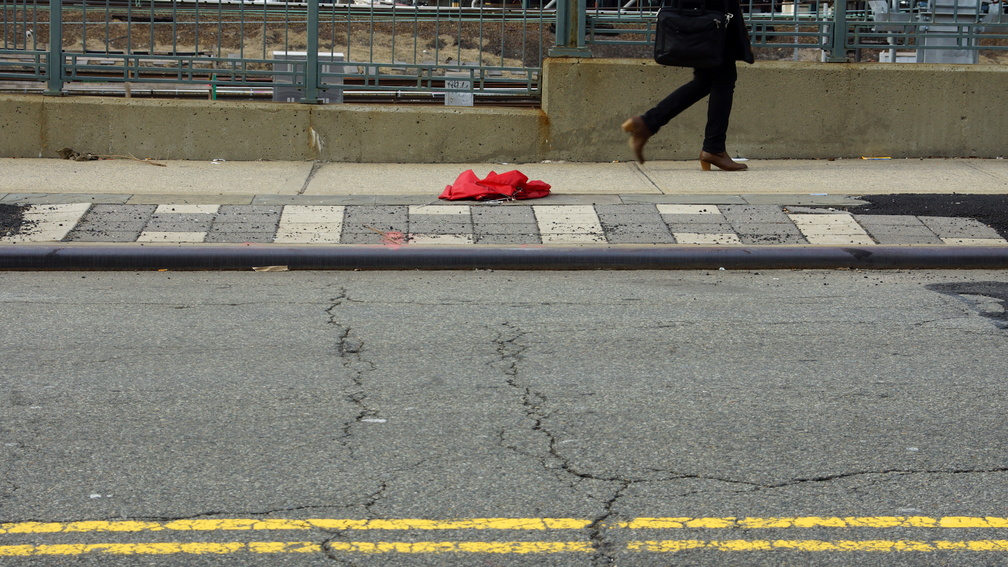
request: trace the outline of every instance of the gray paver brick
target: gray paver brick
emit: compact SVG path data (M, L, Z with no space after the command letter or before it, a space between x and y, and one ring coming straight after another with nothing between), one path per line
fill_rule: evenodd
M605 235L607 241L614 244L673 244L675 240L670 232L665 228L661 231L642 231L634 227L619 227L611 229L605 229Z
M208 232L210 229L210 220L203 222L170 222L166 221L149 223L144 227L144 231L159 232Z
M518 223L535 224L536 220L532 207L473 207L471 210L471 217L474 225L490 224L513 223Z
M345 208L344 221L344 227L351 227L351 230L365 230L368 225L381 230L394 230L405 231L408 221L408 208L404 206L349 206Z
M350 233L344 232L341 236L340 243L345 244L371 244L369 245L385 244L386 242L382 235L374 232L357 233L357 232Z
M271 222L268 219L263 221L255 221L235 222L219 223L215 221L207 232L213 234L222 233L275 233L278 227L278 220ZM197 231L202 232L205 230L198 230Z
M660 216L666 224L687 224L694 223L698 224L719 223L727 224L728 220L721 214L664 214Z
M154 214L150 219L145 228L148 231L171 231L194 232L205 232L209 230L214 221L214 216L211 214L192 214L170 213L164 213L160 214Z
M208 232L203 242L212 243L241 243L245 242L266 243L274 242L275 232Z
M140 230L123 231L111 230L89 230L81 231L75 230L70 232L64 240L75 242L111 242L115 243L126 242L135 242L140 234Z
M600 218L604 216L659 216L656 205L642 204L601 204L595 206L596 211Z
M927 217L921 216L920 219L923 223L940 237L945 238L1001 238L997 231L972 218L961 218Z
M260 215L269 216L274 215L279 217L282 211L282 207L278 205L221 205L216 216L218 220L232 217L255 216Z
M77 224L73 231L78 232L94 232L98 233L102 232L133 231L140 232L147 223L142 220L112 220L108 221L96 220L86 220Z
M473 234L497 234L504 235L527 234L539 235L538 226L529 224L488 224L484 225L478 225L474 227Z
M534 233L516 233L514 234L474 234L474 242L478 244L513 245L528 245L541 244L540 236Z
M770 223L791 224L789 217L785 214L782 207L778 205L754 205L748 206L729 205L720 207L721 212L727 220L734 225L738 224L757 223Z

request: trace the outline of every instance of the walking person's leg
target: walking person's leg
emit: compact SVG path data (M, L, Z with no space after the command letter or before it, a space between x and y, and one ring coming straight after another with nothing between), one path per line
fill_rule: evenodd
M700 158L702 168L706 171L713 165L723 170L737 171L747 169L747 165L737 163L731 160L726 151L726 140L732 107L734 90L737 79L737 73L735 61L731 60L719 67L712 69L712 76L705 135Z
M642 119L652 133L656 133L665 125L677 116L711 92L714 75L710 69L694 69L692 80L684 84L670 94L653 108L643 114Z
M642 115L632 117L623 123L622 129L632 134L628 144L634 152L639 163L644 163L642 150L647 140L675 117L710 93L714 72L710 69L694 69L692 80L681 86L666 97L655 106Z

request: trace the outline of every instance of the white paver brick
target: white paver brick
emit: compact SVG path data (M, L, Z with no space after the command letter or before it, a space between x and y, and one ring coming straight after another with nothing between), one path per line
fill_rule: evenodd
M607 241L603 234L588 233L541 233L541 239L543 244L577 244L606 243Z
M593 206L589 205L537 205L533 208L543 243L591 243L606 242L601 223Z
M163 231L143 231L137 239L137 242L156 242L179 243L199 243L204 242L207 232L201 232Z
M731 233L681 233L677 232L673 234L677 244L693 244L716 245L739 245L741 242L737 234Z
M875 244L874 240L857 222L852 215L844 213L832 214L813 214L788 214L789 217L810 244L817 245L871 245Z
M159 204L155 210L155 214L173 213L188 214L215 214L219 212L220 204Z
M314 230L310 229L304 230L300 230L295 227L288 226L283 230L279 230L275 236L274 242L279 243L299 243L322 244L336 244L340 243L341 237L341 231Z
M288 205L284 207L274 239L276 243L317 243L332 244L339 243L342 231L345 206Z
M90 203L71 203L69 204L41 205L34 205L25 209L22 218L24 222L21 233L13 236L0 238L0 242L16 243L33 242L52 242L61 241L78 223L90 207Z
M298 223L307 222L323 223L327 224L334 223L338 223L341 227L345 211L345 206L339 205L332 206L312 205L288 205L284 207L281 217L280 224L282 225L286 222Z
M950 245L973 246L993 246L1008 245L1008 241L1001 238L992 239L984 238L956 238L940 238L944 243Z

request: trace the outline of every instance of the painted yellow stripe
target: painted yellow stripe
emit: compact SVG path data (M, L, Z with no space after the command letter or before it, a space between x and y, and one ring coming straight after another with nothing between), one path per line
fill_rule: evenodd
M667 540L663 541L636 541L627 543L627 550L643 552L676 552L688 550L703 549L731 552L786 550L809 552L923 552L946 551L1008 551L1008 540L943 541L879 540L853 541L848 540L832 541L808 540L734 540L712 541L688 540Z
M943 551L1008 552L1008 540L941 541L888 540L840 541L806 540L727 540L713 541L691 540L665 540L661 541L632 541L627 544L626 549L633 552L666 553L703 549L725 552L778 551L822 552L938 552ZM324 545L310 542L259 542L191 543L167 542L163 543L115 543L0 546L0 557L31 556L78 556L88 554L127 555L171 555L175 554L218 555L244 552L258 554L304 553L321 553ZM495 554L591 553L596 549L588 542L505 542L442 541L438 542L340 542L325 544L330 551L357 554L425 554L448 553Z
M86 533L91 532L299 530L322 529L347 530L564 530L585 529L591 524L591 520L568 518L481 518L452 520L390 519L363 520L353 519L239 519L222 519L181 520L169 522L115 521L87 521L64 523L23 522L19 523L0 523L0 534ZM642 529L707 529L864 528L955 528L1008 529L1008 517L968 517L876 516L871 517L790 517L744 518L643 517L606 526L607 528Z
M590 520L563 518L477 518L454 520L395 519L369 520L339 519L316 519L300 520L278 519L218 519L182 520L163 523L134 521L89 521L65 523L52 523L30 522L0 524L0 534L111 532L176 531L236 531L259 530L306 530L318 528L340 530L551 530L583 529L592 524Z
M900 527L919 528L1008 528L1008 518L1000 517L947 517L935 518L916 516L907 517L899 516L876 516L872 517L780 517L758 518L701 518L681 517L655 518L643 517L616 524L616 527L634 529L718 529L737 528L752 529L771 528L775 529L790 528L814 528L818 527L839 528L896 528Z
M324 549L321 544L309 542L270 542L186 543L168 542L164 543L119 543L0 546L0 557L25 556L76 556L88 554L129 555L159 555L182 554L209 555L231 554L239 552L262 554L295 553L320 553ZM443 553L508 554L558 553L565 552L591 552L595 549L587 542L485 542L446 541L442 542L343 542L327 544L328 548L335 551L363 554L392 553L416 554Z
M228 554L245 551L255 553L315 553L323 551L320 544L309 542L265 542L193 543L165 542L167 543L117 543L41 545L24 545L0 546L0 557L9 556L73 556L89 554L132 555L159 555L182 554L210 555Z
M594 548L589 542L483 542L444 541L440 542L335 542L326 545L333 551L370 554L381 553L403 553L408 554L431 553L460 553L512 554L579 552L593 552Z

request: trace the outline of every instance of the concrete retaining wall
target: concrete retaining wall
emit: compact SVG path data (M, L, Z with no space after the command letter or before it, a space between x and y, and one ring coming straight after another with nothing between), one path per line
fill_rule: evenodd
M333 105L315 106L285 103L0 95L0 157L55 157L64 146L83 152L161 159L310 160L365 162L531 162L544 160L605 161L632 159L619 125L628 116L641 113L689 78L690 70L662 67L648 61L611 59L548 59L543 66L543 110L522 108L452 108L424 106ZM998 157L1008 152L1008 67L987 65L837 64L761 62L751 66L740 64L728 151L754 158L822 158L879 155L898 157ZM683 114L654 137L645 152L649 159L695 159L701 144L706 104L700 103Z

